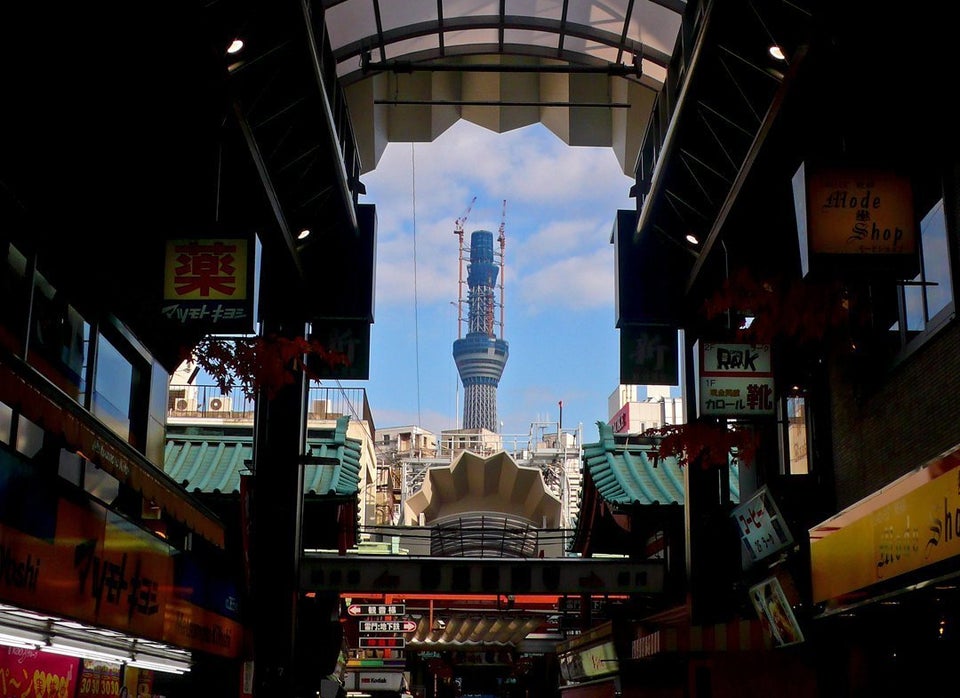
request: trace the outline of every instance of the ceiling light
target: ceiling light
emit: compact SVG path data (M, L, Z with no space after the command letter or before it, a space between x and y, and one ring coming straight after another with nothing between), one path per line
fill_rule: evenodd
M28 631L10 628L8 632L0 632L0 645L29 649L36 649L45 642L41 634Z
M47 645L39 648L44 651L56 654L100 661L121 664L129 660L129 656L122 655L117 652L105 652L102 647L77 641L65 643L61 640L52 641Z
M234 39L227 49L227 53L232 55L237 53L242 50L244 44L242 40L238 38L239 39Z
M307 238L311 234L311 230L304 228L298 233L297 238L299 240L303 240Z
M190 671L190 663L151 657L149 658L139 655L127 663L128 666L175 674L183 674Z
M782 49L779 45L773 44L768 49L769 53L775 60L785 61L785 55Z
M700 244L698 239L695 235L691 234L686 234L685 239L691 244L696 245Z

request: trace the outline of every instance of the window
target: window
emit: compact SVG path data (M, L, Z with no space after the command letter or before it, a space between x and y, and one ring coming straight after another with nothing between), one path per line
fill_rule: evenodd
M0 297L3 301L0 305L0 344L18 355L22 355L26 325L26 312L29 302L29 286L28 281L32 268L27 258L11 244L5 246L0 243L0 256L5 258L0 263Z
M780 415L780 437L782 465L782 473L788 475L807 475L810 471L809 453L808 402L807 397L801 389L795 387L790 393L782 398L779 405Z
M79 312L71 305L65 302L61 294L39 270L35 275L35 288L33 304L31 334L28 358L29 363L75 400L82 403L89 332L89 326Z
M920 272L915 278L899 287L899 318L890 329L899 335L901 347L923 333L936 330L953 311L953 293L948 239L942 198L923 218L920 229L921 237Z
M93 410L94 414L112 430L126 440L130 435L131 388L133 381L133 366L115 347L111 342L101 335L97 343L96 366L95 370Z
M0 443L10 444L11 440L13 417L13 411L11 407L0 401Z

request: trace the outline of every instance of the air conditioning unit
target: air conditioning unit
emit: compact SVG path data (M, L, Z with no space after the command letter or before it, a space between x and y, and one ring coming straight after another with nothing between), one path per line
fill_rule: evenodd
M170 389L168 395L168 410L177 413L198 412L197 388L194 386L177 386Z
M210 397L207 402L207 411L214 413L227 413L232 411L232 402L229 395L218 396Z
M196 397L179 397L174 400L174 412L195 412L198 410Z

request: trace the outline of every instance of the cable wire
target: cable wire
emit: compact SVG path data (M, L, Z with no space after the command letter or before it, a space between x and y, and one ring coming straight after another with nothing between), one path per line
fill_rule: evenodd
M415 331L415 341L417 400L417 426L422 425L421 406L420 356L419 348L418 303L417 274L416 198L415 167L415 144L411 143L412 213L413 245L414 309Z

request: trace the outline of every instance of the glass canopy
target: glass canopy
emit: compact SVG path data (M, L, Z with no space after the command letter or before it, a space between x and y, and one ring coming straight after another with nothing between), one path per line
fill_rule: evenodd
M337 72L345 85L362 78L364 60L373 62L437 60L453 56L495 54L552 58L571 64L601 66L612 64L634 66L639 62L642 74L660 85L681 24L686 0L490 0L323 0L327 29L337 63Z

